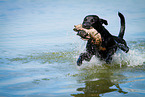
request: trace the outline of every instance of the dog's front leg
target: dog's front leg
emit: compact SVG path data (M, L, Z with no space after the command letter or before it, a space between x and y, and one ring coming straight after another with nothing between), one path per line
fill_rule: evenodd
M77 61L77 65L79 66L83 63L81 62L85 60L86 61L90 61L93 55L91 53L87 52L83 53L81 53Z

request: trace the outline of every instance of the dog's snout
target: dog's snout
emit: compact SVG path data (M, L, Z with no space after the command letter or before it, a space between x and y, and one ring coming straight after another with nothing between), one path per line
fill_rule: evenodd
M89 22L83 22L82 27L88 29L92 26L91 25Z
M84 28L88 25L86 23L83 23L82 27Z

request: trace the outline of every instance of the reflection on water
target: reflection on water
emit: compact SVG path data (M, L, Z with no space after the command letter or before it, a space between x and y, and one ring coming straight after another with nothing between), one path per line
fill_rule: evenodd
M114 92L117 91L118 93L127 94L128 92L123 90L120 86L119 83L120 83L125 80L127 80L127 77L123 76L125 75L121 75L119 74L118 76L115 70L111 69L113 70L108 69L105 67L106 68L94 67L96 68L93 70L87 70L85 69L86 72L78 75L82 75L79 78L79 82L85 83L86 84L82 87L80 87L76 89L79 93L71 94L71 96L78 97L100 97L106 93ZM97 72L95 69L98 69ZM116 74L114 74L115 72ZM119 71L119 68L118 69Z
M142 66L128 67L121 68L117 67L112 68L108 66L103 67L98 66L93 68L88 69L84 68L82 69L80 74L72 75L79 77L77 78L79 83L84 83L84 86L82 86L76 89L77 92L72 94L71 95L71 96L78 97L98 97L105 96L105 94L113 92L117 92L121 94L121 95L116 94L120 97L122 97L125 93L127 97L127 95L130 90L138 91L138 93L145 93L141 90L137 89L132 89L128 88L133 86L131 86L123 87L123 88L119 85L124 84L135 82L138 83L142 82L141 83L145 80L145 76L143 75L136 76L138 75L138 72L145 71L145 65ZM132 74L133 72L137 73L133 75ZM128 74L123 74L123 72L125 72ZM131 74L130 76L128 75ZM111 97L113 96L108 96ZM137 83L136 85L138 85ZM128 76L125 76L126 75Z
M126 94L128 92L123 91L120 87L119 84L115 84L110 81L112 80L106 79L100 79L96 81L86 81L85 83L85 87L81 88L78 88L77 91L81 91L84 93L73 94L70 96L79 97L100 97L100 95L102 95L106 93L117 91L120 93ZM113 88L111 88L113 85L116 86L117 89Z

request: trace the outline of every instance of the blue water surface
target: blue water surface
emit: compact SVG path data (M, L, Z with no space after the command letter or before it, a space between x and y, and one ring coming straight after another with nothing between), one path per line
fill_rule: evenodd
M145 35L145 1L143 0L0 0L0 96L3 97L73 97L124 97L141 97L145 96ZM81 24L83 19L86 15L97 15L102 18L107 20L109 24L108 26L104 26L114 35L118 35L120 28L120 20L118 15L118 11L125 15L126 23L126 29L124 37L131 50L127 54L119 50L113 57L113 63L109 67L103 62L94 57L90 62L84 62L82 66L78 67L76 64L76 61L80 53L84 52L85 50L86 41L81 40L76 34L77 33L73 31L74 25Z

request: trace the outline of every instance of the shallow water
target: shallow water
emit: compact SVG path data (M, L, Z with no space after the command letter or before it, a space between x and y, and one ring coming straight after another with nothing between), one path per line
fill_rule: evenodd
M64 0L40 0L0 0L0 61L0 96L5 97L54 97L52 96L61 97L107 97L120 97L124 96L129 97L141 97L145 96L145 30L144 25L145 27L144 19L145 21L145 11L144 0L127 0L123 0L112 1L102 0L94 1L96 0L89 1L79 0L75 1L69 0L68 1ZM117 51L117 53L113 56L113 60L112 64L106 64L94 57L92 59L90 62L84 62L82 66L78 67L76 64L76 61L80 53L84 51L86 42L82 41L76 34L73 30L73 25L81 23L84 17L89 14L96 14L101 17L108 20L109 24L106 28L114 35L118 35L119 30L120 26L120 21L117 15L118 10L119 11L124 14L126 19L126 29L125 38L131 50L127 54L121 51Z

